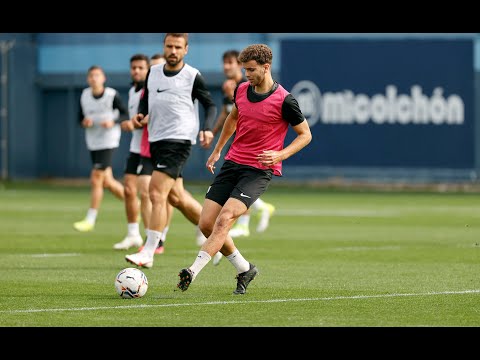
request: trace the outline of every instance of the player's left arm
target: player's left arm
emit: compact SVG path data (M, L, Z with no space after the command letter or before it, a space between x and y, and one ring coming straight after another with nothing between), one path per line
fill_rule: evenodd
M128 112L122 101L118 92L117 90L116 92L113 101L112 107L114 111L116 108L118 111L118 116L117 116L113 119L111 119L105 120L100 123L100 126L109 129L123 121L128 119Z
M113 121L116 123L120 123L125 120L128 120L129 118L128 110L123 101L120 95L117 90L113 102L113 109L118 109L119 113L119 114L118 118Z
M312 138L311 132L308 123L300 109L297 101L290 93L285 99L282 108L282 117L291 125L293 130L297 133L297 137L286 147L279 151L271 150L266 150L257 156L258 161L265 166L271 166L279 162L287 159L302 149L310 143Z
M200 131L199 136L201 146L205 148L209 147L214 138L213 131L217 115L217 108L213 100L210 92L202 75L198 73L194 81L192 92L192 100L198 99L202 105L205 111L205 120L203 126Z

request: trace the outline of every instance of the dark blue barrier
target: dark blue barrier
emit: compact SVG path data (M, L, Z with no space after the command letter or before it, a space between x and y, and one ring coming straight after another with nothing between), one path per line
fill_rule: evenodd
M474 89L473 40L300 40L282 40L281 47L281 82L297 99L311 126L314 139L304 151L287 162L299 166L440 168L465 169L474 168ZM285 143L290 143L295 134L290 130Z

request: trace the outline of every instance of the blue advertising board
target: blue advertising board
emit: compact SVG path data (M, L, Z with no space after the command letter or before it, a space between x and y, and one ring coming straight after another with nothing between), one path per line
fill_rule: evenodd
M295 165L308 166L442 168L465 169L474 168L474 87L473 40L295 40L281 41L281 84L294 95L311 127L313 138L311 144L294 158ZM294 138L295 134L291 129L286 140L286 145Z

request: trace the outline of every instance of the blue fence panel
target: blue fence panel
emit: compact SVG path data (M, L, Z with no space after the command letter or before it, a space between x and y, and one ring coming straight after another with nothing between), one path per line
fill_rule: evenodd
M295 165L318 166L441 168L474 168L474 97L473 40L299 40L281 41L281 82L297 99L312 128L314 139L302 155L295 158ZM291 130L286 141L291 141L295 133Z

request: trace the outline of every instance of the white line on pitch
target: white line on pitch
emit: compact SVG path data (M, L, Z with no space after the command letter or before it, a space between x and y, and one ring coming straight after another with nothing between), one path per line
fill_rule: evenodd
M480 290L465 290L461 291L428 292L424 293L404 293L390 294L368 295L340 296L334 297L300 298L262 300L240 301L218 301L210 302L188 303L162 304L150 304L128 305L110 306L92 307L70 308L35 309L15 310L1 310L0 313L23 313L46 312L86 311L96 310L127 309L161 307L175 307L186 306L209 305L247 304L256 303L281 303L296 302L319 301L323 301L357 299L382 298L402 297L425 296L429 296L459 294L467 294L480 293ZM131 301L134 299L128 299Z

